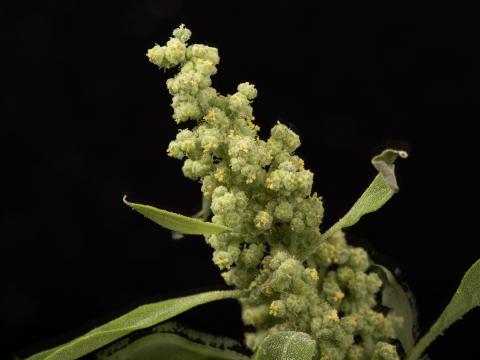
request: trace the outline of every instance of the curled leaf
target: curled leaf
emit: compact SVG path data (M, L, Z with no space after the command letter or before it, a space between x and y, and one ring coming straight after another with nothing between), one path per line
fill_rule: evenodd
M391 149L386 149L380 154L373 157L371 161L373 165L378 171L382 177L386 185L395 192L398 192L399 190L395 175L395 168L394 161L399 157L404 158L408 158L408 153L404 151L397 150Z
M316 352L316 342L311 336L303 332L287 331L282 331L277 333L267 336L260 345L255 355L254 360L312 360Z
M196 218L189 217L146 205L128 202L125 195L123 199L124 203L154 222L170 230L184 234L201 235L206 235L215 234L227 231L231 231L231 229L225 226L208 222L206 222Z
M430 329L418 342L407 355L406 360L414 360L418 359L429 345L445 330L456 321L460 319L467 313L475 307L480 306L480 260L477 260L466 272L460 284L450 302Z
M77 359L134 331L147 328L169 319L194 307L199 305L218 300L238 297L239 291L212 291L204 293L166 300L141 306L130 312L101 326L96 328L81 336L67 343L31 356L26 360L70 360Z
M373 158L372 162L379 172L372 182L369 186L346 214L315 241L307 252L299 258L304 260L314 253L322 242L327 239L336 232L344 228L349 227L355 224L365 215L369 213L374 212L383 206L398 190L395 177L393 163L398 157L407 158L407 152L388 149Z
M382 305L391 309L392 314L402 317L403 321L401 325L396 330L399 340L402 345L404 350L408 353L414 345L415 339L416 317L416 311L409 296L403 288L397 281L394 275L385 267L375 263L372 268L380 270L383 284L381 303Z

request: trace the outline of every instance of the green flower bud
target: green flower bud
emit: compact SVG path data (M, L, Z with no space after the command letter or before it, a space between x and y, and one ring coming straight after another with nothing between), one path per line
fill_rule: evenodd
M171 141L169 144L167 151L167 153L168 155L177 159L182 159L185 155L185 154L181 149L180 145L175 141Z
M148 58L150 62L156 65L160 68L164 68L166 64L165 63L164 61L166 48L162 46L156 45L154 47L148 50L147 55Z
M269 306L265 304L263 304L258 306L246 308L242 313L242 318L245 324L257 326L269 319Z
M350 281L352 281L353 278L355 274L353 270L351 268L344 266L342 266L337 269L337 279L341 285L346 287Z
M232 264L234 260L230 254L226 251L221 251L215 250L213 254L213 262L221 269L229 269Z
M224 221L225 225L233 229L235 229L241 226L242 222L242 219L239 213L234 211L233 211L226 213L224 216Z
M365 350L362 346L358 345L352 345L348 350L346 357L346 360L365 360L366 358L365 354Z
M300 295L290 294L285 298L284 302L287 313L293 315L301 313L307 310L307 305L306 300L304 295Z
M184 103L174 107L174 112L173 119L178 123L184 122L190 120L190 119L194 120L198 120L202 117L202 113L200 108L197 103Z
M356 299L362 299L366 297L368 293L368 291L366 285L366 279L367 275L365 273L361 272L355 272L353 277L350 280L347 285L349 290L352 297Z
M214 190L217 186L217 182L216 182L214 177L209 175L205 176L202 180L202 185L201 190L202 192L204 197L210 199Z
M368 255L364 249L360 248L356 247L358 248L352 248L350 251L350 255L346 265L350 266L353 269L359 271L365 271L367 270L369 266L369 262Z
M237 88L238 92L245 96L248 100L253 100L257 95L257 91L254 85L247 82L239 84Z
M228 189L224 186L219 186L214 190L213 194L213 198L221 197L222 196L228 192Z
M252 113L252 109L246 96L238 92L229 97L229 110L236 113L241 117L245 117L251 115Z
M191 58L197 58L210 61L213 65L217 65L219 62L218 49L207 46L198 44L195 44L190 47L191 50L189 51Z
M336 280L336 276L335 272L330 271L325 278L322 289L326 300L333 306L336 308L345 296L344 292L341 289L339 285Z
M262 230L262 231L270 229L270 228L272 224L272 218L270 214L268 212L264 211L259 211L255 217L254 222L255 226L258 230Z
M398 360L400 359L397 353L395 346L384 342L377 342L374 349L371 360Z
M218 129L212 128L207 128L203 127L199 132L199 136L201 139L201 146L204 152L210 153L219 148L223 144L223 140L222 135Z
M283 292L289 289L293 286L294 280L300 278L304 269L302 265L299 261L295 259L290 257L281 263L277 270L273 273L271 281L271 285L274 291ZM273 258L272 263L277 259Z
M320 346L320 359L336 360L340 360L343 359L344 355L342 351L333 346L328 346L330 347L324 346Z
M288 202L286 201L282 201L275 209L274 215L276 219L280 221L285 223L290 221L293 215L293 209L292 205Z
M206 87L201 89L198 94L198 102L203 111L205 112L211 108L211 104L213 100L217 95L216 90L210 87ZM204 116L204 120L208 114Z
M221 196L216 196L216 189L214 192L214 196L212 200L211 208L214 214L225 214L234 210L236 205L235 198L234 194L228 192Z
M300 145L299 136L283 124L279 123L273 127L271 131L271 136L269 141L275 141L281 144L283 149L290 153L297 149Z
M244 191L239 191L235 193L236 203L238 209L243 209L247 208L248 204L248 198Z
M359 325L358 318L356 315L348 315L346 316L345 316L340 319L340 323L342 327L347 333L352 334L356 331Z
M283 262L290 258L289 254L283 251L278 251L271 259L269 262L268 267L273 270L277 270Z
M260 263L264 255L265 250L265 246L253 243L254 244L251 244L242 251L240 259L241 259L242 264L249 268L256 268Z
M367 289L367 291L371 294L376 294L380 289L382 285L382 282L379 276L375 273L371 273L367 275L365 282Z
M166 43L165 56L166 60L169 62L170 66L176 66L181 62L185 60L185 56L186 48L185 44L177 38L172 38Z
M179 40L184 43L188 41L190 39L191 35L191 31L187 28L186 28L184 24L181 24L180 26L173 31L173 36Z
M305 228L305 224L304 223L299 217L294 217L296 218L293 218L290 224L291 226L292 231L298 233L302 232Z
M210 166L204 162L199 160L195 160L187 159L184 164L182 168L182 169L184 176L193 180L196 180L201 177L205 176L209 173L211 166Z
M202 58L199 58L195 59L195 69L201 74L208 77L214 75L217 71L217 69L215 65L209 60L201 59Z
M275 317L284 317L286 313L286 308L285 303L281 300L275 300L270 303L269 312L269 314Z

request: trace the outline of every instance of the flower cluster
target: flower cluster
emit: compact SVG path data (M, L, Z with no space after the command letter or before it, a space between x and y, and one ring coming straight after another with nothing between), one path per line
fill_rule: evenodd
M398 359L396 348L391 343L396 336L395 328L402 319L376 311L376 296L382 285L380 278L369 270L371 262L365 250L347 245L343 233L338 232L322 243L316 252L303 263L298 257L321 235L319 229L323 216L322 199L312 192L313 173L305 168L303 160L293 153L300 145L299 136L281 122L275 125L266 141L259 138L251 103L257 95L256 87L246 82L238 85L236 94L221 95L213 88L211 78L217 71L219 56L216 48L198 44L186 45L192 33L182 25L173 32L173 37L163 46L156 45L146 53L149 60L163 70L178 66L180 70L175 76L167 81L167 88L172 96L173 118L178 124L191 120L198 122L193 128L180 130L167 149L168 155L178 159L185 159L182 171L187 178L200 181L203 195L211 203L212 222L230 227L232 231L205 237L207 242L214 250L213 261L223 271L222 275L228 285L244 290L246 295L241 299L244 323L255 326L257 332L246 335L246 344L254 350L266 335L281 330L294 330L309 333L317 340L319 357L323 360L360 359L391 360Z

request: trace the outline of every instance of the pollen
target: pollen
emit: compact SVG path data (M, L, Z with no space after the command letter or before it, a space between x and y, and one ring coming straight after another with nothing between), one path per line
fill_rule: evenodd
M277 301L273 301L270 305L269 312L270 315L274 316L278 316L279 310L278 303Z
M242 143L240 144L239 145L239 150L245 153L248 153L249 149L247 144Z
M274 187L273 184L272 180L269 178L267 178L267 180L265 182L266 187L269 189L273 190Z
M209 150L216 149L218 146L218 144L210 143L208 143L203 146L203 151L206 152L211 151Z
M336 291L333 295L335 301L338 302L342 300L345 296L345 294L341 291Z
M340 321L338 314L339 313L335 310L332 310L329 315L329 319L337 323Z
M253 183L256 179L256 174L249 174L246 180L247 185L248 184Z
M309 275L314 282L317 282L319 280L319 276L317 270L313 268L312 268L308 269L308 271Z

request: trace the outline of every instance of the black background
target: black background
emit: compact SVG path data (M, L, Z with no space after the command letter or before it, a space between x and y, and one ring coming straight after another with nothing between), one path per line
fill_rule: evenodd
M200 205L200 186L182 177L180 161L165 157L165 148L178 130L171 118L170 98L164 84L170 75L157 70L145 57L146 50L156 43L164 44L175 27L184 22L193 32L192 41L219 47L222 60L213 84L223 93L233 93L240 82L249 81L257 85L259 95L253 106L264 137L277 119L291 125L303 137L300 152L315 175L314 190L325 197L325 228L346 212L375 174L369 158L385 146L394 145L411 151L411 157L397 164L401 192L379 212L364 218L349 234L369 240L377 252L395 260L416 295L423 329L427 328L444 308L466 269L479 257L476 200L478 195L476 114L474 110L473 53L477 46L462 1L429 4L417 2L352 1L196 2L155 0L86 2L66 0L58 1L18 1L1 7L1 81L4 91L1 100L1 145L2 209L0 219L0 313L2 348L8 356L36 351L78 334L142 303L203 290L224 288L220 275L210 261L211 251L199 236L172 242L169 233L129 210L120 200L125 193L133 200L192 215ZM241 339L243 333L239 307L233 300L201 306L180 318L196 328ZM480 319L480 312L472 312L430 348L432 359L462 358L477 359L480 353L471 331Z

